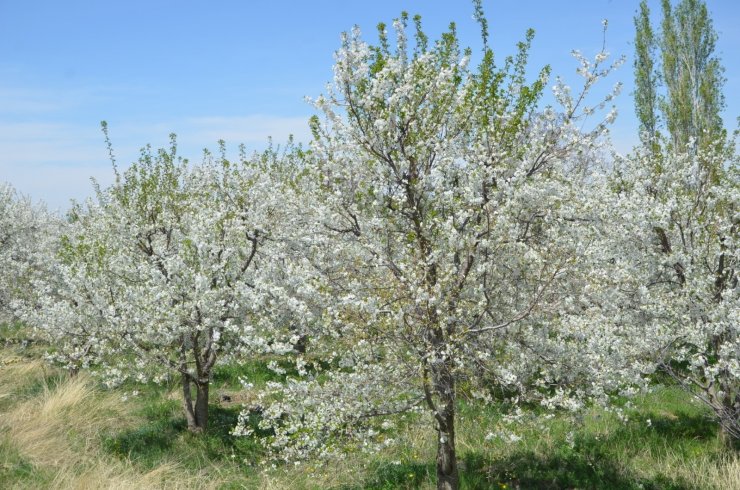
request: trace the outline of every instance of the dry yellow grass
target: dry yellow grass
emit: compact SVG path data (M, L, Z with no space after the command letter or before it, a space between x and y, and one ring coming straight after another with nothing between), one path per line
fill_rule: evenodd
M67 466L60 468L56 473L50 487L57 489L92 490L101 489L117 490L140 489L214 489L224 482L202 479L204 478L190 476L182 471L176 464L170 464L162 465L148 472L138 472L129 466L116 462L98 460L81 471Z
M714 465L713 469L706 473L707 477L719 488L727 489L732 488L740 489L740 458L735 456L732 460L721 466Z
M353 456L345 460L335 461L324 466L316 467L309 465L294 466L282 469L262 471L258 476L259 482L255 487L264 490L331 489L361 487L367 477L367 472L364 467L367 463L367 457Z
M42 361L34 359L27 359L4 352L0 352L0 402L13 398L22 387L34 382L39 382L43 380L47 374L48 370Z
M62 489L159 489L214 488L224 482L187 473L175 463L163 464L150 471L140 471L130 464L103 455L99 444L101 432L114 428L120 428L135 422L127 413L118 395L98 391L87 376L81 375L74 378L61 378L50 386L44 383L41 393L23 400L17 400L0 418L2 437L28 461L36 467L53 473L49 488ZM1 396L13 397L22 385L43 380L47 371L39 361L22 360L11 362L4 362L0 371Z
M96 394L87 376L81 375L75 378L63 381L51 389L47 384L39 395L16 404L3 418L2 424L6 429L12 443L24 456L36 463L46 466L63 466L73 462L78 462L83 453L92 445L100 430L118 425L125 417L119 408L121 404L111 397Z
M652 471L658 474L672 475L687 483L692 488L723 490L740 489L740 457L729 455L719 460L715 460L705 455L698 455L687 464L686 460L676 455L658 460L653 460L653 466Z

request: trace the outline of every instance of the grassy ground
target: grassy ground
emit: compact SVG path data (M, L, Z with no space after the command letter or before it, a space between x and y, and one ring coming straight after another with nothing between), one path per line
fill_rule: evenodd
M353 455L331 466L316 467L309 465L269 468L259 464L263 456L260 446L251 438L235 438L229 435L242 404L250 395L239 391L238 377L247 374L251 382L263 383L275 376L261 364L222 368L215 378L209 431L201 436L187 434L176 387L124 387L118 390L102 390L94 380L84 374L72 379L40 362L40 347L11 341L0 349L0 488L162 488L277 489L310 488L363 489L432 488L434 483L434 435L424 424L410 424L397 436L403 443L379 456ZM498 422L495 411L461 403L459 438L462 488L472 489L694 489L740 489L740 458L724 449L717 435L717 429L700 406L675 387L665 386L638 400L627 424L602 411L592 411L578 425L557 417L547 422L545 431L531 427L520 432L524 439L515 444L485 440L485 433ZM220 394L230 394L231 402L219 402ZM565 443L568 432L575 433L571 444Z

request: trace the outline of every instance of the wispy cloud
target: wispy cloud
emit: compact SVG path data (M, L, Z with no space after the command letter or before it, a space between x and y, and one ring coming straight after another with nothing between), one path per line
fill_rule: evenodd
M233 143L255 143L259 145L264 144L270 136L277 142L286 141L291 134L297 141L307 141L310 135L308 123L308 117L284 117L264 115L252 115L243 117L197 117L186 120L186 128L193 133L183 135L192 136L194 140L211 141L217 141L221 139Z
M61 165L77 162L81 163L94 161L105 155L102 135L97 128L88 128L77 125L60 123L32 122L17 123L9 122L0 122L0 167L6 167L12 165L57 164Z
M32 90L5 88L0 87L0 111L4 114L33 114L53 112L69 106L69 104L50 94Z
M113 176L102 134L97 126L56 122L12 122L3 117L0 121L0 180L10 182L22 192L47 203L53 208L67 209L70 198L81 200L92 193L89 177L94 177L103 185L111 183ZM177 133L180 154L196 161L204 148L214 148L219 139L226 140L229 152L235 152L238 144L244 143L250 149L258 150L265 147L270 136L277 143L285 142L291 134L298 141L308 141L310 134L306 117L288 117L264 115L251 115L239 117L209 116L205 117L190 117L176 120L141 123L126 121L110 125L110 132L117 160L121 168L137 159L141 147L149 143L155 147L167 146L170 132Z
M76 109L95 107L123 95L130 96L142 93L142 89L131 86L127 87L113 85L103 86L49 87L37 87L33 88L14 85L0 85L0 117L5 118L9 117L22 116L23 118L56 115L62 115Z
M53 210L63 211L69 208L72 198L80 201L93 194L93 187L91 182L93 178L103 185L110 184L113 180L112 168L99 165L80 164L62 167L42 164L31 166L20 166L13 168L10 176L7 180L22 193L30 196L36 200L45 202ZM6 180L7 172L0 166L1 175L0 180Z

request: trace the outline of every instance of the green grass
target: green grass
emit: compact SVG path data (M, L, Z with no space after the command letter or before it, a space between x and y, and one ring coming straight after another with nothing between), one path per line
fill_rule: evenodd
M462 489L657 489L732 488L740 479L737 456L725 448L717 434L717 426L704 408L676 386L656 385L654 392L635 400L635 408L628 410L629 420L623 423L613 414L596 408L577 420L560 416L516 429L522 440L514 444L495 439L486 441L485 434L500 423L499 407L460 402L457 439ZM88 444L96 468L107 461L130 479L129 471L146 476L162 468L178 468L172 473L183 477L183 488L198 488L212 481L214 488L335 488L344 490L433 488L435 478L434 455L434 432L424 417L409 417L396 436L402 443L376 455L350 454L345 461L322 466L311 462L299 466L279 465L274 470L261 464L266 454L255 438L231 436L242 403L221 403L221 394L237 395L241 389L240 377L258 386L285 378L266 368L268 358L238 365L219 366L214 376L208 430L202 435L190 434L186 428L177 385L125 385L112 393L116 397L138 389L139 395L122 402L122 409L131 415L119 425L99 430L97 440ZM43 467L17 450L10 439L0 431L0 488L50 488L61 471L74 475L84 471L78 461L73 468ZM35 365L26 379L19 381L12 370L5 371L14 385L0 401L0 416L18 404L63 387L61 373ZM38 357L14 345L0 351L8 368L23 374L22 364ZM260 416L254 413L249 421L256 429ZM291 369L290 362L281 362L283 369ZM534 410L535 415L544 417L544 410ZM571 431L574 436L569 444L566 439Z
M224 470L231 472L246 471L255 465L262 456L262 448L254 439L233 436L229 433L236 425L240 407L222 407L213 403L209 408L209 426L204 434L196 435L189 433L178 400L154 400L148 399L138 412L146 420L142 425L112 434L102 436L105 451L120 458L128 460L144 469L152 469L174 459L184 467L196 471L215 466L222 466Z
M16 344L28 344L33 343L28 334L28 329L22 323L18 322L9 323L5 322L0 322L0 343L9 345Z
M7 438L0 436L0 485L3 488L42 488L50 484L52 474L36 466L21 455Z
M580 488L597 489L637 489L649 490L690 488L673 483L666 478L660 477L652 480L625 475L616 467L607 460L594 459L578 452L543 457L531 452L522 451L505 458L495 459L480 453L468 453L460 461L460 480L461 488L473 490L482 490L496 488L544 489ZM435 477L435 468L432 462L394 465L386 463L373 468L374 476L362 485L344 488L355 490L374 490L413 489L431 485Z
M189 434L179 398L173 399L172 393L179 396L179 384L175 381L163 386L151 384L143 386L128 383L119 389L129 392L136 388L140 394L129 402L135 407L134 413L143 420L140 425L117 432L101 435L102 446L107 453L130 462L143 469L153 469L160 465L174 460L187 469L197 471L217 467L222 471L243 478L253 474L260 461L264 460L264 450L255 438L237 437L231 435L243 406L238 403L222 405L219 401L220 394L237 392L242 389L241 379L245 378L257 386L263 386L269 381L283 381L294 366L284 360L280 364L288 373L280 375L267 368L268 359L241 364L216 366L212 382L208 429L202 435ZM263 434L258 428L259 416L254 414L250 416L251 425L259 434Z
M689 461L698 457L720 460L725 450L718 441L716 426L702 406L696 404L678 387L663 387L637 400L637 408L628 412L630 419L626 424L607 412L595 411L585 416L580 427L558 416L547 423L548 442L544 444L537 428L524 428L524 440L512 445L495 441L487 444L464 423L460 442L480 445L480 450L459 450L461 487L469 489L508 488L537 489L579 488L608 489L687 489L693 486L679 475L657 473L651 470L654 461L669 458ZM226 408L213 404L211 408L211 425L205 436L193 436L186 433L178 401L148 399L142 410L148 421L146 425L107 438L106 449L151 469L176 454L186 467L196 470L210 464L227 465L241 478L248 478L254 471L253 465L263 457L262 451L254 439L232 437L230 433L239 411L237 407ZM368 489L425 488L431 486L436 475L432 457L423 461L410 461L408 447L395 450L397 454L370 456L365 478L357 483L337 486L346 489ZM224 386L233 387L243 375L256 385L281 378L258 362L242 366L221 368L216 379ZM483 407L473 404L461 403L460 414L463 421L483 427L495 425L499 417L495 407ZM573 446L567 443L564 436L572 430L575 434ZM410 431L431 431L422 427L408 427Z
M611 489L679 489L702 488L686 468L698 460L704 466L723 465L730 455L719 440L716 425L704 408L675 386L658 386L654 393L638 398L635 409L628 411L629 420L623 423L612 414L597 410L591 411L578 423L559 417L546 422L544 432L532 427L522 428L523 439L514 445L495 440L487 444L482 437L486 427L495 426L498 418L495 408L464 404L460 407L461 427L459 450L461 488L470 489L510 488L527 489L557 489L566 488ZM427 488L433 485L435 472L432 455L428 450L426 460L411 459L407 451L402 451L400 461L380 461L372 466L366 481L342 487L348 490L364 489ZM566 433L574 431L573 444L566 443Z
M241 385L240 379L244 379L258 386L263 386L270 381L282 381L284 377L268 369L265 362L246 362L242 364L232 364L215 366L212 381L214 387L236 390L241 390Z

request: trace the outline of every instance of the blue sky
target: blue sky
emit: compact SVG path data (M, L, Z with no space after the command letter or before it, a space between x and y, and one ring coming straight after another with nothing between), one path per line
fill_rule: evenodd
M468 0L428 1L243 1L66 1L4 0L0 2L0 181L8 181L25 194L47 202L53 209L66 209L70 198L81 199L91 193L90 176L107 185L113 178L99 122L106 119L120 165L134 161L142 145L166 146L169 132L177 132L181 153L196 161L204 147L214 148L216 140L224 138L233 153L240 142L252 149L262 148L270 135L279 143L290 134L307 141L307 119L314 111L303 98L320 94L331 77L333 58L341 32L359 24L368 40L375 41L375 26L380 20L389 23L403 10L421 15L432 39L455 20L463 44L479 48L479 36ZM532 72L548 62L555 73L575 82L575 63L569 54L573 48L593 56L601 46L601 19L608 18L607 48L613 55L627 55L627 62L607 83L624 82L625 88L617 103L621 113L612 133L616 148L626 152L636 139L632 100L632 18L640 0L484 0L494 48L501 58L510 52L529 26L537 31L531 55ZM740 2L733 0L707 0L719 37L718 51L727 70L725 123L733 129L740 110L740 58L735 54L740 44ZM658 0L652 0L654 14L658 11Z

